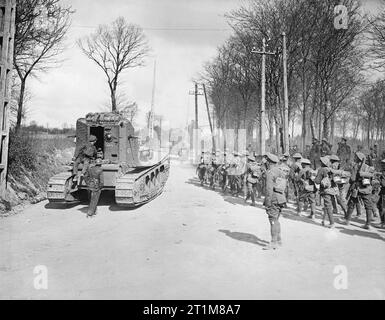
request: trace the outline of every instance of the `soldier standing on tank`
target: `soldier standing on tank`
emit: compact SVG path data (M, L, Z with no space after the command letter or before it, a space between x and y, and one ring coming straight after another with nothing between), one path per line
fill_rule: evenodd
M74 163L72 172L74 176L73 181L76 185L78 182L78 168L79 164L83 163L82 171L81 172L80 177L83 177L87 170L92 160L96 159L97 155L97 150L95 146L95 144L97 140L96 136L90 134L89 138L89 142L85 145L76 150L73 159Z
M352 174L350 180L351 184L348 195L349 196L348 205L348 209L345 218L346 225L349 225L354 208L360 200L363 202L366 212L366 222L363 228L366 229L370 229L371 222L372 218L372 212L373 212L371 195L372 193L371 179L373 178L373 172L371 172L370 168L365 162L366 158L364 154L360 152L355 152L355 163Z
M318 170L317 176L314 181L316 184L320 186L320 194L323 199L324 205L323 212L324 210L322 225L325 226L325 219L327 214L329 220L329 227L333 229L335 225L334 223L333 212L332 197L336 195L335 189L332 188L331 183L331 175L332 175L331 171L329 158L325 156L320 158L321 166Z
M277 165L279 161L278 156L271 154L267 154L265 163L266 171L266 193L263 205L264 205L267 213L270 225L271 233L271 241L269 245L263 248L265 250L277 249L278 247L282 245L281 234L281 229L279 219L283 208L286 204L285 190L286 184L286 178L284 175L283 171L279 169Z
M299 204L300 206L299 211L301 211L302 204L304 204L303 211L307 211L306 210L307 205L310 205L311 212L309 216L314 221L316 208L315 205L315 197L317 189L314 181L316 174L315 170L311 170L311 161L308 159L302 159L301 163L303 168L299 171L298 183L300 187L299 194Z
M95 164L89 167L86 173L85 178L86 183L90 194L90 202L88 210L87 217L91 217L96 215L97 204L98 204L102 189L104 185L103 172L101 167L102 163L102 159L98 158Z

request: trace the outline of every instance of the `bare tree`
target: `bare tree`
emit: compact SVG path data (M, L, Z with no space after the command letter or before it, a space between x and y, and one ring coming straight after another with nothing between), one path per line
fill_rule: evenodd
M17 0L15 37L14 46L14 66L20 81L20 87L17 104L18 104L15 128L16 133L20 128L24 110L24 105L27 79L32 75L36 76L38 72L45 72L51 67L55 67L60 61L56 58L64 49L63 41L70 25L70 17L73 12L72 7L65 7L61 5L59 0Z
M113 112L117 112L117 89L119 82L119 77L123 71L127 69L144 65L144 59L149 51L147 40L142 30L139 26L132 24L128 24L123 17L120 17L113 22L111 26L100 25L95 33L82 39L79 39L77 43L85 55L99 66L103 71L107 79L111 98L111 108Z
M385 66L385 6L385 1L381 1L383 2L382 6L382 10L379 10L379 14L370 20L370 27L368 35L368 38L371 43L369 50L370 55L373 59L371 66L374 69L378 70L383 71Z

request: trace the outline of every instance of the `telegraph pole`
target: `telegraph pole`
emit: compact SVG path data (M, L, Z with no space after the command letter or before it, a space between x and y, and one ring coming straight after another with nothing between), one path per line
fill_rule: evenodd
M149 120L149 136L152 140L153 137L154 123L154 106L155 94L156 76L156 60L154 60L153 80L152 95L151 104L151 108Z
M200 93L198 93L198 85L199 84L195 83L195 88L193 92L190 91L189 94L195 96L195 134L194 132L195 138L195 143L198 144L198 131L199 127L198 122L198 95L203 95ZM199 145L195 146L195 156L197 157L198 146ZM195 159L197 159L196 157Z
M7 182L8 155L9 135L9 119L10 97L11 75L13 67L13 61L15 22L16 0L0 0L0 18L2 26L0 32L1 43L0 48L0 130L0 198L4 199L6 194Z
M283 72L284 94L284 122L283 120L284 126L283 132L284 136L284 149L283 153L289 151L289 127L288 100L288 94L287 73L287 59L286 38L286 33L282 31L283 51Z
M261 155L265 154L266 129L265 118L265 83L266 85L265 75L266 55L275 55L275 53L273 52L267 52L266 49L266 40L264 37L262 40L262 51L257 51L253 47L252 53L262 54L261 82L261 99L260 122L260 153Z
M205 84L202 84L205 98L206 105L208 117L210 127L212 138L212 147L214 152L216 148L215 144L215 140L214 136L213 127L209 110L208 100L207 95Z

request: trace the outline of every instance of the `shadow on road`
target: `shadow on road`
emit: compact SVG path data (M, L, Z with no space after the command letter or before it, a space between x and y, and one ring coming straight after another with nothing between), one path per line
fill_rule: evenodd
M385 241L385 239L378 234L373 232L368 231L354 230L339 227L336 228L339 229L341 233L347 234L353 236L362 236L371 238L379 240Z
M261 239L256 236L252 234L239 232L234 232L227 230L218 230L218 231L223 233L227 236L236 240L247 242L261 246L265 246L269 244L269 242L265 240Z
M104 207L108 206L110 211L132 211L138 209L143 205L134 208L118 206L115 202L115 195L113 190L103 190L98 203L98 207ZM48 203L45 205L45 209L61 210L70 209L80 205L85 205L86 207L78 209L83 213L87 213L89 201L87 200L78 201L65 203Z
M221 195L225 201L233 205L240 205L250 207L250 202L245 202L243 198L239 197L232 196L231 194L222 192L222 190L217 186L213 189L206 185L201 186L200 181L196 178L189 178L185 183L210 191L215 192ZM303 215L298 215L295 208L287 207L282 210L282 216L286 219L308 223L313 225L317 225L324 228L321 223L313 220ZM385 241L384 237L377 233L372 231L368 231L356 230L348 228L344 228L342 224L335 228L337 229L342 233L353 236L360 236ZM317 208L315 217L322 220L323 214L322 209ZM264 200L258 198L255 207L261 209L265 209L261 202ZM361 218L357 217L353 217L352 222L365 224ZM227 230L219 230L232 238L233 233ZM338 219L344 217L341 215L334 215L334 219L336 223L338 223ZM235 234L242 238L242 235L247 235L249 234L244 234L236 232ZM357 224L351 224L351 226L356 227L361 227ZM237 239L234 235L234 239L244 241L248 240ZM306 216L310 214L310 212L306 212ZM325 223L329 223L327 217ZM378 229L378 231L384 232L382 229ZM254 235L249 235L251 237L255 237L257 239ZM373 228L373 230L377 230L377 228Z
M44 208L50 210L50 209L55 210L61 210L70 209L75 207L79 205L85 203L81 201L75 201L77 202L65 203L54 203L48 202L50 203L45 204Z

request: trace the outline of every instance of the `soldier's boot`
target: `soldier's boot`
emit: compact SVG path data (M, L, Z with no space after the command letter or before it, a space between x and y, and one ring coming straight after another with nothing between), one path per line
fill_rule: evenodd
M325 226L326 214L326 210L324 207L322 215L322 220L321 225L324 226Z
M255 200L255 196L256 197L254 192L252 190L251 195L251 202L252 200L251 206L256 206Z
M364 229L369 230L371 229L370 225L372 220L372 210L370 209L366 211L367 218L366 216L366 221L365 225L362 226Z
M377 208L373 208L372 214L373 212L372 217L373 218L377 218L378 216L378 209ZM376 219L371 219L374 220Z
M281 231L281 229L279 221L277 221L277 244L278 246L282 246Z
M326 211L327 217L328 215L329 223L328 228L332 228L332 230L335 226L333 214L333 209L331 208L332 209L327 209Z
M96 216L96 211L94 212L87 212L87 218L91 218Z
M296 206L297 204L296 213L298 216L301 216L302 210L301 202L298 200L296 200Z
M351 225L350 224L350 222L355 206L354 204L351 204L347 206L347 209L346 214L343 221L338 221L341 223L346 225L347 226Z
M315 212L313 211L311 211L310 215L307 217L309 218L314 221L315 221Z
M278 249L278 243L276 242L270 242L269 244L263 247L263 250L274 250Z
M246 203L249 198L250 200L251 195L252 194L248 191L246 191L246 195L244 200Z
M361 205L358 203L356 206L357 215L355 216L360 217L362 213Z
M271 230L271 241L267 246L263 247L263 250L274 250L278 248L278 243L277 245L279 233L278 221L274 219L269 221L270 222Z

